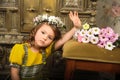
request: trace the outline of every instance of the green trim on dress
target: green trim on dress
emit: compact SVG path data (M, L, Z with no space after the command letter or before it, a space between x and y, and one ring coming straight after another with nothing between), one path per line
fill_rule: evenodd
M28 53L27 45L24 44L24 46L25 54L23 59L23 63L20 69L20 72L21 80L49 80L46 78L47 79L43 79L43 75L42 75L41 71L43 67L46 63L46 51L44 50L42 50L42 57L43 63L38 65L29 66L25 66L27 61Z

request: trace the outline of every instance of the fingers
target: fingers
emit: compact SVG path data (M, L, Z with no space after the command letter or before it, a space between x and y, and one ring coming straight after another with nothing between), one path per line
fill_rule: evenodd
M78 12L76 11L74 11L74 16L78 16Z
M72 11L70 11L69 16L71 16L72 18L73 14Z
M78 12L76 11L72 12L71 10L69 14L73 16L78 16Z
M78 12L76 11L72 12L71 10L69 14L70 17L74 17L74 16L78 17Z
M78 12L77 11L71 12L73 11L70 11L69 16L70 20L73 21L74 24L76 21L80 21L78 14Z
M73 14L70 10L69 17L72 21L73 15Z

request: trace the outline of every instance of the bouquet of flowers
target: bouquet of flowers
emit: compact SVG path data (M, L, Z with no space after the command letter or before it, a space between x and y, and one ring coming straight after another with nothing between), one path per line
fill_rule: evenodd
M105 27L100 29L99 27L89 27L91 26L87 23L86 22L83 26L84 27L80 30L77 30L74 35L74 37L78 42L89 43L95 44L100 47L103 48L110 50L113 50L114 48L119 46L120 44L120 38L118 34L114 32L114 30L110 27Z

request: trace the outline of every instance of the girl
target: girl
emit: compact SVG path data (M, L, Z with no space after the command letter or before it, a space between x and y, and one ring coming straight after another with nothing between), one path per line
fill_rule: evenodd
M76 11L69 13L69 17L73 23L74 25L74 27L63 36L61 38L61 34L58 28L59 25L62 24L61 20L56 17L52 16L49 17L45 16L38 16L34 21L36 24L36 26L32 29L30 34L29 41L25 43L19 44L15 44L12 49L10 55L9 59L11 68L11 76L12 80L43 80L42 77L42 75L40 75L40 72L42 68L46 62L46 58L54 51L62 47L66 41L67 41L72 38L73 35L76 30L80 27L81 27L81 22Z

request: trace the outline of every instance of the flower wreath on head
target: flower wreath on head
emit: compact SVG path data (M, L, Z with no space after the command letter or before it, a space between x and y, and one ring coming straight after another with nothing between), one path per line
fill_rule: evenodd
M95 44L100 47L103 48L108 49L106 50L111 50L115 48L116 47L120 47L120 36L116 33L115 33L111 27L106 27L102 28L96 27L89 27L91 26L87 23L86 23L81 27L83 27L80 31L80 29L76 31L73 37L79 42L86 43L90 43Z
M39 15L34 18L33 21L35 26L42 23L43 22L48 22L48 24L52 24L56 26L57 27L61 27L65 28L65 25L59 17L51 16L50 16L47 14L42 14L44 15Z

